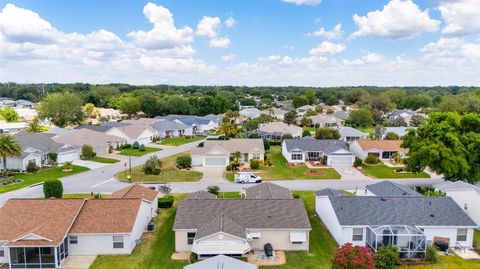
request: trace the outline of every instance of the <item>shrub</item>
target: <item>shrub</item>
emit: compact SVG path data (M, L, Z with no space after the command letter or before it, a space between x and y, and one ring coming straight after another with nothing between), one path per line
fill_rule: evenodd
M187 155L182 155L184 156L178 156L176 159L176 163L178 168L182 169L189 168L192 166L192 161L191 156Z
M293 198L298 199L300 198L300 195L296 193L294 193L293 196Z
M159 198L158 201L158 208L171 208L173 205L174 201L174 197L171 195L167 195L169 196Z
M161 172L162 163L160 159L159 160L156 156L152 156L146 161L143 167L143 169L144 173L148 175L148 174L157 175Z
M257 160L253 159L251 160L250 161L250 168L256 170L260 168L260 162Z
M375 265L375 269L392 269L396 267L398 265L400 265L400 255L397 248L391 245L386 246L382 247L375 253L374 261Z
M269 141L265 139L263 139L263 143L264 147L265 150L269 150L271 145Z
M385 138L383 139L388 140L399 140L400 138L396 133L392 132L388 132L385 134Z
M132 145L131 147L134 149L139 149L140 145L136 140Z
M438 263L439 259L437 251L437 248L433 245L428 245L426 251L425 256L425 260L432 263Z
M250 138L260 138L260 135L257 133L252 133L247 137Z
M217 140L229 140L230 138L224 135L220 135L222 136L218 136Z
M89 145L83 145L82 148L82 158L88 160L96 155L94 151L93 152L93 147Z
M96 199L102 199L102 194L100 193L96 193L96 195L95 193L93 198Z
M374 156L367 156L367 157L364 161L365 163L370 164L377 164L381 161L380 160L378 157Z
M66 170L72 170L74 167L71 161L67 162L65 162L63 166L63 169Z
M375 269L374 258L374 254L368 247L353 246L350 242L341 246L334 252L332 265L332 269Z
M232 170L232 166L231 165L227 165L226 167L226 171L231 171Z
M124 144L119 148L122 149L127 149L131 148L131 144Z
M302 135L302 137L310 137L311 136L311 132L307 130L303 130Z
M52 197L57 198L62 198L63 194L63 185L61 181L57 179L48 179L50 180L46 180L43 184L43 189L45 199L46 198L50 198Z
M200 142L197 147L202 148L204 147L204 142Z
M29 173L37 173L35 172L39 171L40 167L38 167L34 161L29 161L27 165L26 170Z
M189 257L189 261L191 265L192 264L198 261L198 255L196 253L192 252L191 253Z
M139 147L139 151L144 152L146 150L144 144L141 144Z
M49 152L48 154L49 162L52 163L56 163L58 158L58 154L54 152Z
M171 187L165 184L164 185L160 185L158 188L159 192L166 196L170 194L172 190Z
M361 158L360 160L360 158L356 156L354 162L353 166L355 167L359 167L362 166L363 162Z
M283 140L287 139L291 139L294 137L290 134L284 134L281 139Z
M220 187L215 185L211 185L213 186L208 186L207 189L208 192L213 194L218 195L220 190Z

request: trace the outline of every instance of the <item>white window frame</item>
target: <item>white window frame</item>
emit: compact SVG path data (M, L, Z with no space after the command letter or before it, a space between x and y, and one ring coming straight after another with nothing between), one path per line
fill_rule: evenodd
M5 249L2 247L0 247L0 257L5 257Z
M252 155L252 159L256 160L260 160L260 153L253 153Z
M363 241L363 239L364 229L362 228L353 228L352 231L352 241L358 242L359 241Z
M303 154L299 153L292 153L291 156L291 160L301 160L299 161L303 160Z
M188 245L192 245L193 244L196 237L196 232L187 232L187 243ZM188 235L191 234L189 235L193 234L193 238L190 236Z
M456 241L460 242L464 242L467 241L468 233L468 229L464 228L460 228L458 229L457 230ZM464 233L461 232L465 231L464 232Z
M259 230L250 230L249 233L250 238L253 239L260 239L261 237L261 231Z
M116 249L123 249L124 247L124 236L122 235L114 235L112 238L113 244L113 248ZM121 244L121 247L118 245Z
M69 238L69 244L78 244L78 236L70 235Z

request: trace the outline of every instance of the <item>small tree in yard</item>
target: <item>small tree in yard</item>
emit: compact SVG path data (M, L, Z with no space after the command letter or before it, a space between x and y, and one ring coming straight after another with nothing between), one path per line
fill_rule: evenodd
M252 159L249 164L251 169L256 170L260 168L260 164L259 160Z
M40 168L38 167L34 161L29 161L27 165L26 170L29 173L34 173L38 172Z
M156 156L152 156L146 161L143 167L143 169L144 173L148 175L148 174L157 175L161 172L162 163L160 159L159 160Z
M171 187L165 184L164 185L160 185L158 188L160 193L164 195L164 196L168 196L171 192L172 191Z
M218 195L220 191L220 187L215 185L211 186L208 186L207 191L210 193L214 194L218 196Z
M136 140L132 145L132 148L135 149L139 149L140 145Z
M432 263L438 263L439 259L437 251L437 249L434 245L431 245L427 246L425 257L425 260Z
M358 158L360 157L355 156L355 158L353 166L356 167L361 167L363 163L362 159Z
M95 156L95 152L93 151L93 147L89 145L83 145L82 148L82 158L88 160Z
M339 247L334 253L332 265L332 269L375 269L374 258L374 254L368 247L353 246L350 242Z
M48 154L49 162L50 164L54 164L56 163L58 158L58 154L54 152L49 152Z
M375 269L392 269L396 267L398 265L400 265L400 255L397 248L391 245L386 246L382 247L375 253L374 261L375 265Z
M177 167L181 169L191 168L192 162L191 156L187 155L182 155L184 156L178 156L176 159Z
M44 182L43 187L44 197L47 198L52 198L50 197L58 198L62 198L63 194L63 186L61 181L57 179L49 179Z
M400 138L396 133L392 132L387 132L385 135L385 140L399 140Z
M144 144L141 144L139 147L139 151L144 152L146 150Z
M264 148L265 150L269 150L271 145L270 146L270 142L266 139L263 139Z

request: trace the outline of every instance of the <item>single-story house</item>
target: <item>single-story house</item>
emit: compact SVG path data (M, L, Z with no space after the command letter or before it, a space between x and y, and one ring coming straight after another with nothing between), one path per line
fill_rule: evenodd
M205 140L203 147L198 147L191 150L192 164L198 166L226 166L228 165L233 154L240 152L239 162L244 163L242 162L248 163L251 159L264 160L265 151L263 141L262 139L232 139L228 140Z
M337 194L331 195L324 191L316 193L316 212L338 244L352 243L353 245L366 246L376 251L382 246L391 244L398 248L401 256L409 258L424 257L427 245L440 240L446 242L451 248L458 245L468 248L472 248L473 232L477 224L449 197L403 196L346 196Z
M357 195L362 196L421 196L421 194L417 192L413 189L407 186L389 180L385 180L377 183L371 184L366 186L363 192L361 191L358 192Z
M304 203L301 199L193 199L187 198L179 202L173 228L175 235L175 251L181 253L192 252L198 255L199 259L202 259L222 254L227 256L240 257L252 250L263 250L265 244L270 243L274 250L295 251L309 251L309 233L311 228Z
M399 138L401 138L407 134L409 129L416 129L416 127L384 127L383 132L382 139L385 139L386 134L388 133L392 133L396 134Z
M342 127L345 121L340 119L338 119L331 115L325 114L319 114L317 115L308 117L311 121L313 126L322 127Z
M309 110L315 111L316 109L316 107L311 105L303 105L305 106L298 107L296 110L298 116L302 116L306 114L305 113Z
M245 190L245 199L293 199L292 195L289 189L285 188L273 183L268 182L264 182L251 187L250 187Z
M150 220L150 206L141 199L122 198L94 199L90 200L73 198L73 199L9 199L0 210L0 250L4 255L0 257L0 263L9 264L10 268L61 268L62 264L69 255L76 256L84 256L130 254L138 243Z
M150 218L154 218L157 214L158 208L158 202L159 192L146 187L142 186L138 184L133 184L129 186L116 191L111 194L111 198L137 198L143 199L146 203L150 205Z
M280 120L284 120L284 115L289 112L287 111L279 108L273 107L266 109L262 111L262 114L265 114L271 116L276 119Z
M0 120L0 133L4 134L8 133L9 134L14 134L23 131L27 128L28 124L25 122L7 122L2 120L1 122Z
M463 181L445 181L445 182L435 185L435 189L441 191L454 200L465 212L468 215L475 221L478 226L480 226L480 187L475 185L470 184Z
M339 128L338 128L340 136L340 139L346 142L350 142L366 138L369 135L359 130L352 127L344 126Z
M355 158L353 154L348 149L345 142L341 140L319 140L311 138L305 139L285 139L282 143L282 154L289 163L304 163L307 161L324 161L325 164L331 166L352 166Z
M167 116L158 116L154 118L159 119L164 119L169 121L173 121L184 124L188 126L192 127L194 132L198 131L202 132L206 132L208 131L217 129L220 123L219 117L212 115L203 116L203 117L199 116L177 115L169 115Z
M238 259L223 255L219 255L185 266L184 269L258 269L258 266L243 261Z
M122 138L126 140L128 144L132 144L135 142L146 145L151 143L156 135L157 135L156 130L151 127L147 125L143 125L139 124L140 125L128 125L119 127L115 127L108 130L105 134L110 135L116 136Z
M346 111L342 110L338 110L336 111L331 115L334 117L340 120L345 121L348 119L349 115L350 114Z
M173 137L186 136L184 135L191 136L193 133L193 128L182 123L177 122L173 121L163 120L161 120L151 124L150 126L157 131L157 136L160 138Z
M68 144L80 147L84 145L88 145L92 146L93 150L97 155L101 155L108 154L110 149L114 149L126 143L128 141L124 138L118 137L119 136L108 135L104 133L91 130L86 128L80 129L73 129L65 133L53 136L52 138L55 142Z
M281 122L269 122L271 123L266 123L258 125L258 132L261 137L265 139L272 140L282 140L283 135L290 134L294 138L302 138L303 128L294 125Z
M245 108L239 111L240 115L242 115L249 119L259 118L262 113L261 111L256 108Z
M402 109L397 109L393 111L386 116L386 121L390 122L394 122L399 119L402 118L405 122L407 126L410 126L411 124L411 120L413 116L420 116L425 117L425 114L419 113L417 111Z
M53 134L41 133L22 133L24 132L14 135L14 139L18 141L22 149L22 154L18 156L7 157L7 169L25 171L29 162L33 162L40 167L50 163L51 161L49 153L57 153L57 158L56 162L59 163L71 162L80 158L81 150L79 147L65 143L59 143L53 140Z
M25 121L29 122L38 117L38 113L36 109L32 108L16 107L14 109L17 113L20 121Z
M402 140L371 140L361 139L353 142L349 147L350 151L363 160L368 156L375 156L383 160L391 160L394 154L399 154L402 158L408 153L408 149L402 148L400 145L402 144Z

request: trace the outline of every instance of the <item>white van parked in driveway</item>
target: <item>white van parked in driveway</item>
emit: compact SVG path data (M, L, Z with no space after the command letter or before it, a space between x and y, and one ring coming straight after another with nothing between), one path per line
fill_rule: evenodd
M241 183L260 183L262 180L260 176L254 175L257 173L255 172L239 172L235 174L234 178L234 182Z

